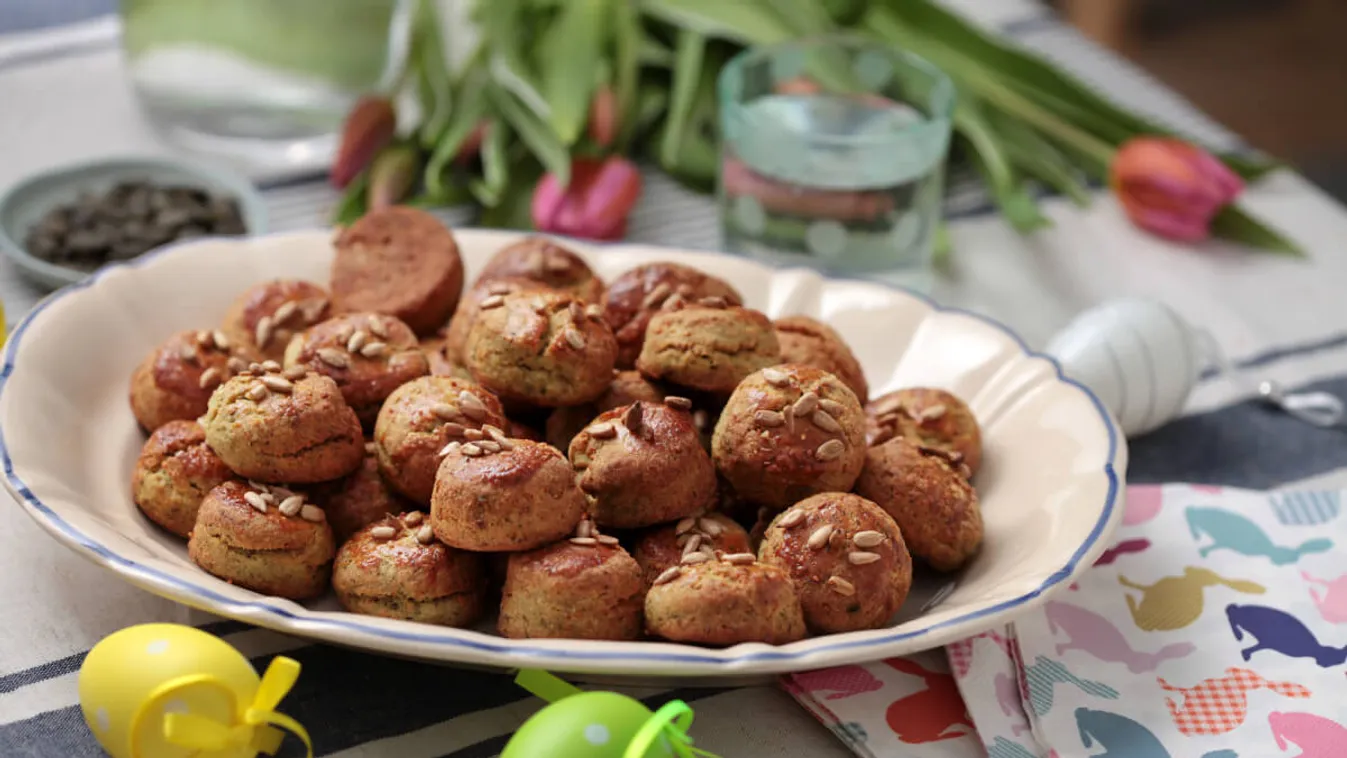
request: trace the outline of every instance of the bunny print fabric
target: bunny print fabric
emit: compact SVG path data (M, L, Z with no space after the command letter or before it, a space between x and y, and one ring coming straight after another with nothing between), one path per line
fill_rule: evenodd
M1340 696L1347 684L1347 517L1340 516L1340 493L1271 494L1201 486L1130 487L1123 521L1113 544L1080 580L1013 624L947 647L948 670L925 656L788 676L786 688L865 757L987 756L991 758L1260 758L1283 755L1316 758L1347 756L1347 702Z

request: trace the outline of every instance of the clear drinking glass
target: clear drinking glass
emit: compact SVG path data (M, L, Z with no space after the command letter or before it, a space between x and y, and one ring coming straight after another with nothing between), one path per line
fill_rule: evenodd
M413 0L121 0L125 60L133 89L154 126L173 142L190 151L227 158L254 174L287 174L321 169L329 165L346 112L360 95L388 89L402 73L408 53Z
M941 215L944 172L955 96L952 81L936 67L908 51L846 36L810 39L744 51L723 69L718 82L723 145L718 190L724 244L728 250L778 264L811 266L830 273L883 279L924 289L931 266L934 238Z

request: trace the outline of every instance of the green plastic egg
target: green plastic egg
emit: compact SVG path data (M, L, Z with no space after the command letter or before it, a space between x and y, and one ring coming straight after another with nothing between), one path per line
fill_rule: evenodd
M617 693L596 691L571 695L542 709L522 725L506 746L500 758L638 758L627 755L626 750L639 729L655 714L638 700ZM677 758L667 740L661 738L655 741L639 758Z

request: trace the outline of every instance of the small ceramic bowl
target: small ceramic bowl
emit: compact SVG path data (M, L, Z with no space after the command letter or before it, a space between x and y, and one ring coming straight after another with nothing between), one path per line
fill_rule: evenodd
M24 274L37 283L54 289L84 280L94 272L45 260L30 253L24 246L31 226L39 222L52 208L72 202L85 192L102 192L123 181L141 180L156 184L171 184L195 187L217 194L232 196L237 202L247 234L256 235L266 231L266 211L261 195L248 179L224 170L184 160L149 157L117 157L60 167L33 175L10 187L0 194L0 248Z

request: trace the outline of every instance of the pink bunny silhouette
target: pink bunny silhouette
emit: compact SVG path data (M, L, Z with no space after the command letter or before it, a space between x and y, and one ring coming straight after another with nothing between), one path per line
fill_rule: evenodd
M1269 714L1268 720L1278 747L1284 752L1293 744L1302 750L1296 758L1339 758L1347 744L1347 727L1323 717L1306 713L1283 713L1274 711Z
M844 665L832 668L801 672L791 676L795 684L810 694L829 692L823 699L836 700L882 689L883 683L866 669L858 665Z
M1161 508L1162 502L1162 489L1158 486L1136 486L1127 488L1123 525L1128 526L1135 526L1151 520L1157 516Z
M1302 578L1311 585L1309 592L1321 615L1327 622L1340 624L1347 623L1347 574L1332 580L1327 580L1315 578L1307 572L1301 571ZM1325 588L1322 594L1315 588L1316 584Z
M1183 642L1167 645L1155 652L1138 651L1131 648L1128 641L1112 622L1097 613L1078 606L1060 602L1048 602L1043 609L1050 629L1054 635L1064 631L1069 640L1056 646L1056 653L1059 657L1068 649L1082 650L1100 661L1124 663L1132 673L1154 671L1163 661L1185 657L1196 649L1191 643Z
M973 658L974 642L979 639L989 639L999 647L1010 657L1014 657L1010 642L995 631L989 631L972 637L957 641L946 646L946 650L952 670L957 677L965 677L971 668Z
M1012 734L1016 736L1029 730L1029 724L1025 715L1023 704L1017 683L1011 677L1004 673L998 673L994 678L994 687L998 703L1004 715L1010 718Z

